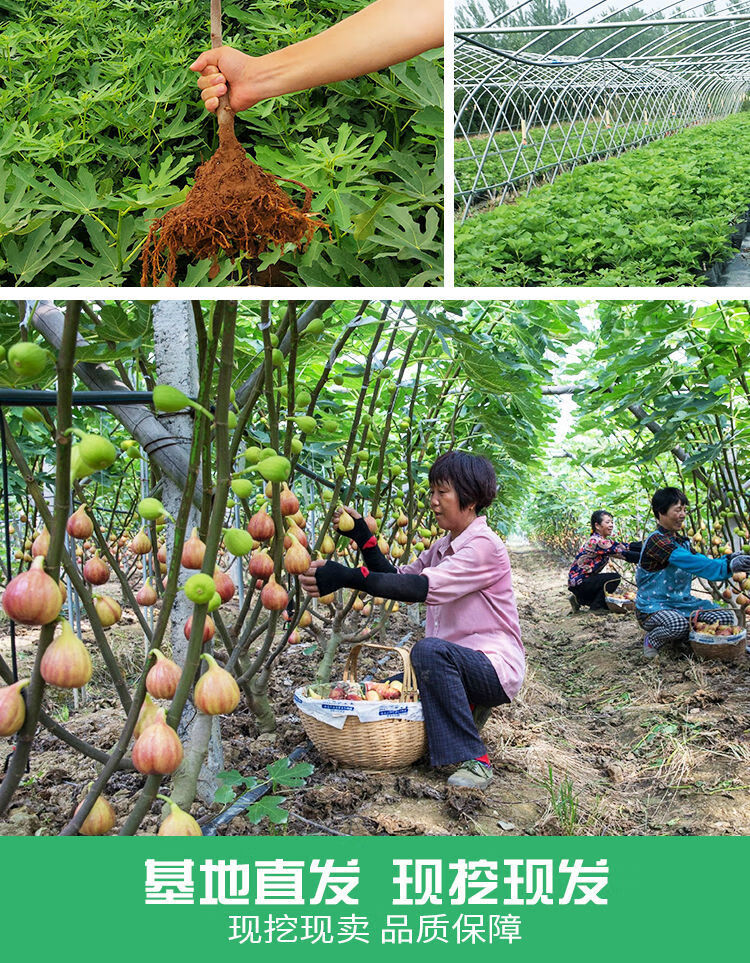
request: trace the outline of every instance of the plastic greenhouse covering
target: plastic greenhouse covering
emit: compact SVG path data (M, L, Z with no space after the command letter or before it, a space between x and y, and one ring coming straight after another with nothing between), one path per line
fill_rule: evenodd
M457 214L464 220L474 204L489 200L500 202L548 181L579 164L602 159L697 124L723 118L741 109L750 83L750 2L734 2L718 10L719 4L683 5L674 2L644 6L592 3L558 23L530 24L533 0L516 4L480 27L462 27L459 6L455 36L455 169Z

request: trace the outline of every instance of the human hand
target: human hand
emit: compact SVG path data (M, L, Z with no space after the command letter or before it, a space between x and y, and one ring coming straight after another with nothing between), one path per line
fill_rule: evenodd
M316 579L316 573L317 569L327 564L325 559L318 559L311 562L310 566L306 572L299 576L300 584L303 590L312 597L319 598L320 594Z
M237 113L255 105L263 97L257 85L253 83L255 59L226 45L203 52L189 68L200 73L197 83L206 109L212 112L217 110L220 96L229 92L229 104L232 110Z
M746 572L750 572L750 555L742 553L733 553L730 557L730 561L729 566L732 573L735 573L739 571Z
M348 506L338 507L334 512L332 520L334 526L338 531L339 525L339 521L345 511L352 519L356 520L362 517L360 513L354 509Z

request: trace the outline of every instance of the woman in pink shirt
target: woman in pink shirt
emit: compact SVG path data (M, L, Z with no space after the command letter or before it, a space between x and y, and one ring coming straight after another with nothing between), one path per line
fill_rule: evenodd
M414 562L396 569L379 551L376 540L357 511L346 509L356 522L350 534L363 553L364 566L353 569L335 562L317 560L300 580L305 591L316 597L346 587L405 602L427 603L426 637L414 645L411 652L423 707L431 763L436 766L460 764L447 781L453 785L485 788L493 776L487 751L478 734L476 718L488 716L487 708L509 702L519 691L525 671L525 659L507 552L501 539L490 530L481 512L493 502L497 488L494 468L486 458L452 450L439 457L429 471L430 503L438 525L448 533L423 552ZM340 512L333 517L337 524Z

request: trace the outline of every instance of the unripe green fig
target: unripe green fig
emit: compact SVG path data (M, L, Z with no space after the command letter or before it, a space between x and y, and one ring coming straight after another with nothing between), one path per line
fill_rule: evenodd
M317 431L318 427L317 421L312 416L304 415L294 416L294 420L299 427L305 434L312 435Z
M259 460L263 460L271 457L275 457L279 454L274 448L266 447L261 449L260 456Z
M296 438L292 438L290 446L292 454L296 456L302 452L303 448L303 444L300 439L295 437Z
M79 429L71 428L68 432L79 437L79 442L72 451L78 450L78 457L82 467L88 468L87 474L109 468L117 458L117 449L109 440L93 433L85 433Z
M310 392L305 388L299 388L295 394L295 410L301 410L306 409L309 407L312 397Z
M152 497L143 498L138 504L137 509L138 514L145 520L158 520L165 516L173 520L173 516L167 512L160 500Z
M23 420L30 424L44 424L44 418L41 412L37 408L30 406L23 407L22 416Z
M269 341L272 348L278 348L279 344L279 339L277 334L273 332L269 334Z
M253 493L255 489L255 485L250 480L242 478L237 478L232 480L230 486L232 491L240 498L249 498Z
M230 430L236 428L237 422L237 416L234 412L230 410L227 414L227 425Z
M284 481L288 478L291 471L291 464L289 460L282 456L273 456L265 459L257 464L257 468L261 475L266 481L275 482L280 482Z
M37 378L44 371L50 357L49 352L40 346L32 342L18 342L9 349L7 355L7 362L10 369L18 376L25 379Z
M204 573L200 573L192 576L187 580L183 589L188 599L196 604L208 604L212 599L214 594L217 594L214 582L212 577Z
M304 331L304 333L308 333L312 335L319 335L323 333L325 329L325 325L323 319L313 319L307 326Z
M154 406L159 411L170 413L175 413L181 411L186 407L190 407L202 413L211 420L214 420L212 414L196 402L189 398L185 393L173 386L165 385L158 385L154 387L152 398Z
M273 367L281 367L284 362L284 356L282 351L278 348L272 348L272 363Z
M261 449L256 446L250 446L242 453L246 463L249 465L257 464L261 456Z
M232 528L224 530L223 538L225 546L230 553L235 556L240 557L247 555L252 551L254 540L252 536L247 531Z
M220 593L216 590L213 595L208 604L207 612L212 612L216 610L220 607L222 603L222 599Z

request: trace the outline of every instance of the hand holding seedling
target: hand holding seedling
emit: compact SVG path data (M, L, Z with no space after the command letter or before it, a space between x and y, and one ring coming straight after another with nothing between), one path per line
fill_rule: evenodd
M201 54L189 68L201 74L198 83L206 109L215 112L220 98L229 89L230 105L234 112L245 110L264 99L364 75L407 60L443 44L443 0L413 0L407 5L401 0L376 0L362 10L316 36L259 57L251 57L227 46L216 47Z

